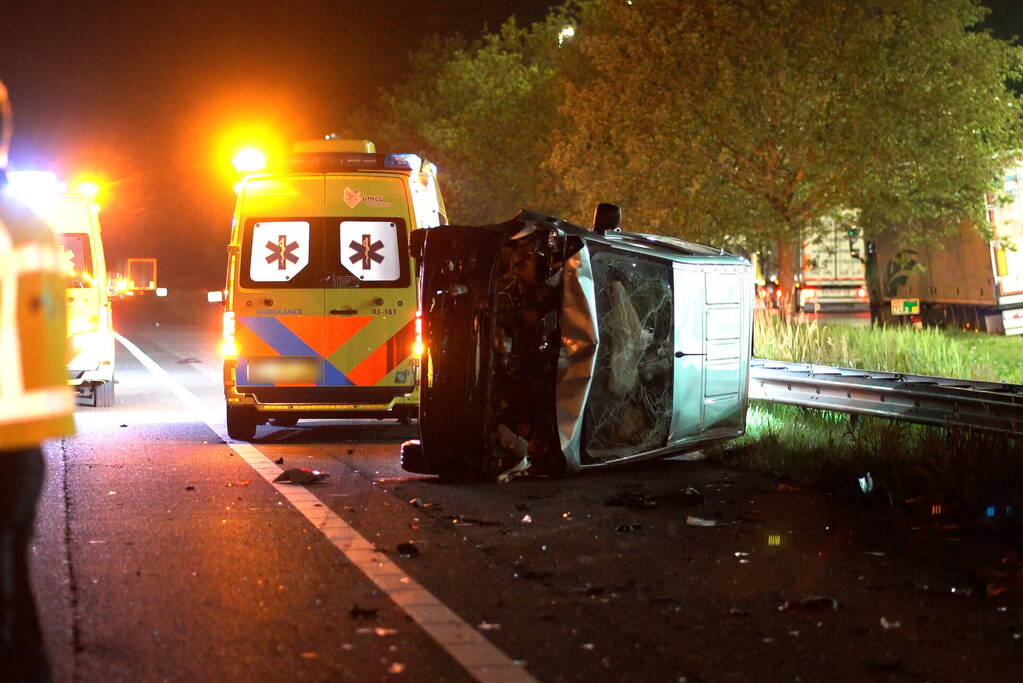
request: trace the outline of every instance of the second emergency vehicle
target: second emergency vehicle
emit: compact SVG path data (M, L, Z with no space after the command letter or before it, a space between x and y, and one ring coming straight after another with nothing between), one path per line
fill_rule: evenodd
M414 355L417 301L415 277L407 240L412 229L435 227L447 222L434 166L413 154L377 154L371 141L330 139L296 143L286 169L250 174L240 180L230 244L223 319L224 378L228 432L233 439L250 440L259 425L273 419L275 424L292 425L302 418L347 418L364 417L410 419L418 408L417 369Z
M10 172L11 187L55 233L62 247L63 266L69 278L65 299L67 312L69 357L67 366L70 385L77 386L79 394L91 399L95 407L109 407L114 405L114 373L115 347L108 282L99 215L99 207L92 196L78 191L74 188L70 191L49 172Z

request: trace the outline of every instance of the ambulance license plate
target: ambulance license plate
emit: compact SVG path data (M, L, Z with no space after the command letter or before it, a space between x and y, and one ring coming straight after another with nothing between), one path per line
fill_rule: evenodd
M304 384L315 383L319 380L320 363L319 359L314 357L292 356L250 358L248 365L248 380L257 384Z

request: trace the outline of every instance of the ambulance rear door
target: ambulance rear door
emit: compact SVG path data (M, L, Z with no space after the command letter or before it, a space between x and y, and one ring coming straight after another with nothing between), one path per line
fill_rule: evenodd
M362 174L329 174L326 179L325 208L325 262L332 273L324 295L325 323L324 327L325 385L353 387L352 395L356 402L382 404L413 391L415 375L411 363L416 305L416 295L408 246L408 234L414 226L407 176L399 174Z
M239 387L260 387L256 392L261 401L269 403L294 401L294 387L318 387L324 383L323 343L324 311L323 287L327 276L322 259L324 248L323 175L254 178L246 182L240 206L241 251L232 304L236 317L236 337L238 348L237 380Z

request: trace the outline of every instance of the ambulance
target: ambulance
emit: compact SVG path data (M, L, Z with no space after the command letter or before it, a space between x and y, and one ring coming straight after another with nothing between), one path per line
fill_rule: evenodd
M236 440L252 440L259 424L294 426L300 418L388 418L409 421L418 410L416 341L417 285L407 242L412 229L436 227L447 222L435 166L412 154L378 154L372 141L330 139L296 143L285 170L249 173L236 184L237 198L230 242L223 319L224 381L228 434Z
M66 296L68 331L68 372L70 385L78 387L79 395L91 400L95 407L109 407L114 405L115 344L108 283L99 216L99 207L92 192L74 187L71 191L51 173L31 171L9 173L10 187L41 218L52 228L63 247L63 255L69 280Z

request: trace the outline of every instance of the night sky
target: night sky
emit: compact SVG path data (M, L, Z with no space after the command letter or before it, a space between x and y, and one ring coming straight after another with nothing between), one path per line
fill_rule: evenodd
M11 163L18 168L52 169L64 178L91 171L111 182L104 205L103 226L108 259L151 255L161 257L161 278L173 286L215 286L223 280L226 241L234 196L221 168L230 159L218 159L218 144L228 131L242 124L269 127L294 140L336 132L344 137L351 112L373 99L380 87L403 77L408 54L424 36L434 33L478 37L486 26L493 30L513 14L524 24L544 18L550 0L310 0L177 2L111 1L52 2L25 0L0 0L0 75L11 92L16 121Z
M293 0L269 2L230 0L195 2L0 0L0 76L10 89L15 111L15 136L11 162L17 167L51 169L67 179L80 172L94 172L110 182L103 217L108 260L151 255L161 258L161 280L172 286L216 287L222 280L233 193L221 170L228 160L218 157L218 144L229 130L243 124L267 126L294 140L335 132L343 136L352 113L374 97L379 87L402 77L409 53L425 35L459 33L472 39L514 14L523 24L542 19L551 0ZM1003 37L1023 33L1023 0L988 0L996 12L989 24Z

